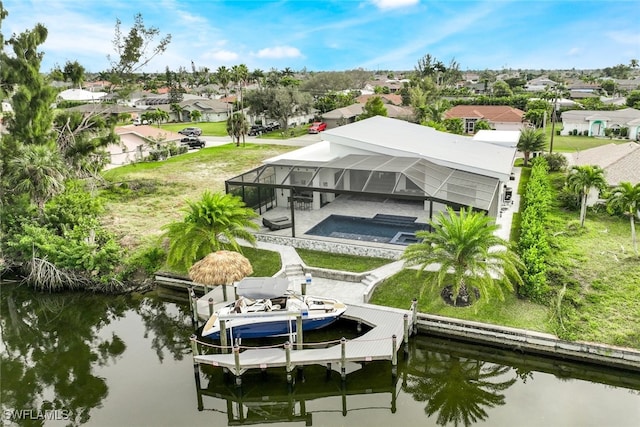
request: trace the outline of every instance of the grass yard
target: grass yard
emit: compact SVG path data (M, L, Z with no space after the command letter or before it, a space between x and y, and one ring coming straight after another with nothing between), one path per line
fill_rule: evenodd
M390 259L379 258L356 256L347 256L339 254L329 253L304 249L295 249L307 266L360 273L372 270L392 262Z
M574 225L579 216L578 212L567 212L561 209L555 209L553 215L550 230L554 238L551 243L557 248L554 254L554 260L558 267L566 272L568 277L563 281L567 286L567 291L562 302L562 323L557 326L556 334L564 338L640 348L640 257L634 255L631 243L630 225L628 219L610 216L605 212L588 211L584 230Z
M135 247L140 244L156 238L162 233L161 226L170 222L182 219L186 199L197 200L206 189L215 192L224 191L224 181L259 165L262 160L296 148L287 146L248 144L243 147L236 147L233 143L223 146L207 148L181 155L159 162L145 162L129 165L106 171L103 175L109 186L101 194L108 200L106 214L103 221L108 228L115 233L126 247Z
M446 304L440 296L441 289L431 286L430 278L426 272L417 277L417 270L411 269L406 269L387 279L376 288L370 302L374 304L379 304L404 309L410 308L412 298L418 298L418 312L488 323L551 333L552 329L549 320L549 311L546 307L516 298L513 294L505 295L505 301L493 300L484 303L480 302L469 307L453 307ZM424 285L424 294L420 296L423 285Z
M554 135L553 140L553 152L573 152L580 151L612 143L617 144L622 144L630 141L626 139L618 139L600 138L585 136L566 136ZM548 145L551 143L551 128L549 125L546 132ZM556 130L562 129L556 125L556 126Z
M204 136L219 136L221 137L228 136L226 129L226 120L221 122L195 122L173 123L161 124L160 127L165 130L177 132L187 127L197 127L201 128Z

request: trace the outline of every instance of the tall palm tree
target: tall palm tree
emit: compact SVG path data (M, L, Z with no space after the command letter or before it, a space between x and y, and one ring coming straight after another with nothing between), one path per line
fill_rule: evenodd
M473 212L471 208L462 209L459 214L447 207L447 214L441 213L430 223L432 231L419 231L415 234L422 241L411 245L404 251L403 258L408 266L419 265L418 275L431 265L438 265L438 269L433 276L433 284L443 288L446 283L451 283L451 297L455 305L459 295L467 295L472 301L475 297L474 286L480 292L480 296L488 299L491 294L496 295L500 300L504 299L502 288L513 291L513 283L521 284L522 280L518 272L521 262L515 253L508 248L508 242L493 233L499 228L485 213Z
M236 141L236 145L239 146L240 144L240 138L245 136L249 130L249 124L243 112L236 112L227 120L226 129L228 134Z
M529 157L532 152L544 151L546 148L546 136L541 129L528 128L522 131L516 148L524 154L524 166L528 166Z
M610 207L620 209L630 218L632 241L635 254L638 255L638 247L635 229L635 220L638 215L638 210L640 210L640 183L633 185L629 182L621 182L618 186L614 188L607 202Z
M595 188L601 190L603 190L607 185L604 175L604 170L600 167L596 165L585 165L581 166L573 166L570 171L567 177L567 187L579 195L581 202L580 220L581 226L584 226L584 222L586 217L586 207L588 195L591 189Z
M260 228L253 220L258 215L251 209L246 207L243 201L239 198L230 194L214 193L205 190L200 200L194 202L187 199L186 215L182 221L170 223L164 226L166 236L170 242L167 261L171 266L187 269L196 261L210 253L219 250L229 250L242 251L237 239L239 239L255 244L255 236L248 230Z
M66 167L58 150L50 145L28 145L23 148L21 154L10 160L6 173L9 181L16 192L29 194L31 199L42 213L44 206L49 199L63 191Z

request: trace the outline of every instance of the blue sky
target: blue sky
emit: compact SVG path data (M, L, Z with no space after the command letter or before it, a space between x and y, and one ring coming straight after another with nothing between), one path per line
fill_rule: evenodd
M492 0L484 1L370 0L286 1L138 0L3 0L4 7L10 13L0 29L5 36L31 29L38 21L49 29L48 39L41 49L45 54L41 70L46 73L55 65L77 60L89 71L96 72L108 69L107 55L114 54L112 43L117 18L122 21L122 29L128 31L136 13L141 12L147 27L157 27L162 35L171 34L173 39L166 52L152 61L145 72L163 72L168 65L173 71L182 66L191 69L191 60L197 68L207 67L213 70L222 65L246 64L249 69L284 69L319 71L363 68L367 70L413 70L419 59L428 53L447 64L454 58L463 70L503 69L594 69L629 63L631 59L640 59L640 0L612 1L522 1Z

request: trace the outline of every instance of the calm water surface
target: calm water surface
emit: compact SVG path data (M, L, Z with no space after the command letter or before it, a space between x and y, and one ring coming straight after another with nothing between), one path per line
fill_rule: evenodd
M217 369L203 369L195 376L189 340L192 328L187 305L153 297L112 297L72 294L34 294L27 289L2 284L0 295L2 424L7 425L167 426L284 425L342 426L473 425L509 426L638 426L640 421L640 374L595 368L426 337L412 339L407 360L401 359L397 381L392 381L389 362L375 362L349 373L345 385L336 371L328 375L323 367L307 367L289 393L283 369L245 374L241 391Z

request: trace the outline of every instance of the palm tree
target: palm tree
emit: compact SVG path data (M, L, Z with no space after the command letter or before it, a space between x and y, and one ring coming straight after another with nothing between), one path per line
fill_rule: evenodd
M31 199L42 212L47 201L64 190L64 183L66 167L58 150L50 145L28 145L23 148L22 152L9 162L7 173L9 181L16 192L29 194Z
M252 221L258 215L251 209L246 207L241 199L231 194L213 193L205 191L199 201L186 200L189 207L185 208L186 215L182 221L168 224L162 227L166 230L165 236L169 239L170 243L167 261L173 267L188 269L195 261L201 259L208 254L220 250L232 250L242 252L237 239L244 240L254 245L256 237L247 229L259 229L258 225Z
M546 136L542 130L532 128L528 128L522 131L516 148L524 154L524 166L527 166L529 158L531 152L538 152L546 149Z
M610 207L616 209L621 209L630 219L632 241L635 254L638 255L638 247L635 229L635 220L640 209L640 183L633 185L629 182L621 182L618 186L614 188L607 202Z
M513 290L513 282L521 285L522 281L517 269L522 265L516 254L508 248L508 242L493 233L499 228L485 213L473 212L471 208L461 210L459 214L447 207L447 214L441 213L430 223L432 231L419 231L415 234L422 241L411 245L405 250L403 256L408 266L419 265L418 275L431 265L439 265L439 269L433 276L433 284L443 288L446 282L451 282L451 297L455 305L459 295L472 299L476 298L475 291L469 287L476 287L482 297L488 298L490 294L496 294L500 300L504 299L502 288Z
M196 122L200 120L202 116L202 113L198 110L192 110L190 113L190 118L192 122Z
M236 140L236 145L239 146L240 144L240 138L245 136L249 130L249 124L245 116L242 112L235 112L227 121L226 128L227 132L232 138Z
M594 165L586 165L582 166L573 166L570 171L567 178L567 186L579 196L581 200L580 223L583 228L586 215L586 207L588 195L591 189L594 188L601 190L606 188L607 184L604 175L604 171L601 167Z

